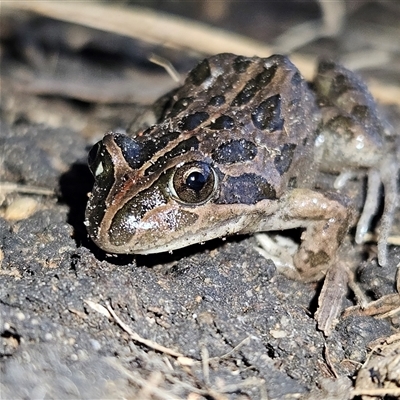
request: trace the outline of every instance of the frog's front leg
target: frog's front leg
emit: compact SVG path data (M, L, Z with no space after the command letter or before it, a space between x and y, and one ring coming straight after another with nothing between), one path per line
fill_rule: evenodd
M354 213L347 203L347 199L336 194L318 192L307 189L295 189L288 194L285 200L284 213L283 217L297 225L305 228L301 238L302 242L297 252L294 256L295 275L291 269L283 272L291 278L296 278L305 281L314 281L319 280L325 276L324 284L318 300L319 307L315 316L319 328L328 336L342 307L342 301L347 292L348 268L344 259L340 255L340 251L349 227L354 223Z
M323 193L308 189L293 189L284 199L283 213L282 218L290 223L293 227L297 226L306 228L301 237L302 242L297 252L294 257L295 273L289 272L285 274L293 278L300 279L304 281L317 281L324 277L329 269L334 265L337 260L337 256L338 250L349 228L353 222L354 216L352 208L348 206L346 198L333 193Z

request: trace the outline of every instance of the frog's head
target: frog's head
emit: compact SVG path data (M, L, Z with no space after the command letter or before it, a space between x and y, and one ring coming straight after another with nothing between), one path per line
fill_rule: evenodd
M146 254L172 250L241 231L249 224L248 212L244 208L255 208L254 203L265 198L273 199L275 194L267 184L258 179L252 182L249 174L238 177L230 177L219 169L212 158L204 155L195 136L181 137L175 142L175 134L163 135L162 147L157 142L139 137L134 139L120 133L110 133L94 146L89 154L89 167L96 180L87 206L85 223L91 238L103 250L114 253L128 253ZM253 195L255 188L257 184L258 200ZM250 197L246 195L246 189L251 193Z

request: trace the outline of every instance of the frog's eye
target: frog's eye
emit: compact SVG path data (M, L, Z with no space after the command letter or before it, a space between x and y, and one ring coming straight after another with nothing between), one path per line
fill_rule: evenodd
M90 170L95 178L96 179L104 173L108 174L112 166L112 162L110 156L105 151L101 141L93 146L90 151L88 155L88 165Z
M94 176L99 175L102 171L98 171L99 169L101 170L102 168L101 162L100 160L101 154L100 156L102 145L101 147L101 142L99 142L94 145L93 146L89 152L88 157L88 165L90 170Z
M169 188L172 195L175 199L183 203L191 205L196 205L205 203L216 193L218 181L217 175L212 167L208 164L196 161L178 166L171 177L169 184Z

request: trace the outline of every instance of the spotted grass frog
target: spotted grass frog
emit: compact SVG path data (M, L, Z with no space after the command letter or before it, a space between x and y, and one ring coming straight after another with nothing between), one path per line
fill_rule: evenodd
M168 251L227 235L297 228L304 228L301 243L293 259L292 277L310 281L319 280L338 263L338 251L349 228L357 223L351 200L335 192L316 189L316 176L321 171L340 174L359 171L368 176L369 186L364 211L359 219L356 240L360 243L376 211L381 183L384 187L385 201L378 246L380 264L386 264L386 242L392 221L397 197L396 175L399 169L399 157L377 112L376 104L365 86L355 74L335 63L321 62L313 83L309 84L286 56L276 55L266 58L237 56L233 54L219 54L201 61L190 73L182 86L158 102L159 115L155 124L130 136L120 132L110 132L94 146L89 155L89 165L96 181L88 203L85 220L91 239L106 252L147 254Z

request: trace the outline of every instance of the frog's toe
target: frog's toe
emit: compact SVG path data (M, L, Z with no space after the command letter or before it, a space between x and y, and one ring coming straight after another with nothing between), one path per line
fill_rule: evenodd
M346 170L342 172L341 172L335 180L334 184L334 188L336 189L340 189L344 187L348 181L353 180L351 179L357 178L359 174L352 170Z
M368 188L365 202L362 213L357 225L355 241L359 244L363 243L365 235L368 231L372 219L376 214L379 205L380 191L381 185L383 185L384 193L384 207L378 232L378 261L381 266L385 266L387 262L387 245L390 232L394 219L394 213L398 200L398 191L397 178L399 171L398 162L395 157L388 157L379 164L379 169L371 168L368 173Z

